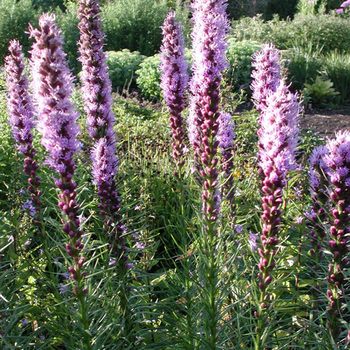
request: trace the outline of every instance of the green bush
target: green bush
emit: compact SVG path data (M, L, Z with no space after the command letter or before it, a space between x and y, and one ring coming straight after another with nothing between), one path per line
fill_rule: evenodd
M322 61L319 52L315 52L311 49L305 52L301 47L294 47L282 53L283 64L286 70L287 80L289 83L293 83L291 87L293 91L299 90L299 91L303 90L305 83L312 84L318 75L323 75L322 71L323 67Z
M260 15L253 18L245 18L238 21L233 21L231 33L238 40L255 40L259 42L273 42L277 48L285 50L295 46L299 46L305 49L309 49L310 43L314 49L320 48L325 53L336 49L342 52L350 51L350 19L331 15L320 15L316 16L308 15L296 15L293 21L289 20L280 20L276 17L270 21L264 21Z
M64 38L64 43L63 50L67 53L67 57L69 61L69 65L72 70L76 73L81 70L81 63L77 59L79 55L77 42L79 41L80 35L78 27L79 20L77 17L78 6L75 2L67 3L67 10L64 12L58 9L56 10L57 22L59 27L62 31Z
M118 89L120 90L127 87L136 87L136 77L135 72L139 69L141 64L146 57L142 55L137 51L131 53L129 49L125 49L117 52L113 51L107 52L107 63L109 67L109 74L112 84L113 89Z
M160 62L160 58L159 53L155 55L147 58L140 64L140 69L136 71L137 79L137 85L140 89L142 94L145 98L158 100L161 98L162 94L160 86L160 79L161 73L159 68Z
M238 89L247 87L251 83L251 79L252 65L251 67L252 56L257 50L261 49L261 44L256 41L246 40L238 41L233 38L228 39L229 46L227 52L227 57L230 67L228 74L228 79L233 85L236 90Z
M27 53L30 48L29 36L24 32L28 32L28 22L35 26L37 25L38 14L34 8L31 0L21 0L19 3L15 0L0 0L0 64L4 64L4 59L8 54L8 48L10 39L18 39L23 46L24 53Z
M104 5L102 9L101 17L103 21L103 29L107 37L107 41L106 50L111 51L119 51L127 47L131 51L138 51L142 54L148 56L152 55L158 52L161 44L162 36L160 28L167 14L168 9L166 0L161 0L157 1L151 0L120 0L109 2Z
M326 106L329 101L335 96L339 95L339 92L335 91L334 84L331 80L321 76L317 76L313 84L305 84L304 93L307 99L311 99L314 104L318 106Z
M50 11L58 7L63 11L64 11L68 2L68 0L33 0L33 5L37 8L45 12Z
M335 90L339 92L339 95L334 97L334 100L339 104L348 104L350 101L350 54L346 53L340 53L336 51L326 54L324 61L324 68L327 76L334 84Z

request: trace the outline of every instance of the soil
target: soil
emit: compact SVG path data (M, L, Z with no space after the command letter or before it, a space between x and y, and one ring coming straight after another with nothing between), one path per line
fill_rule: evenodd
M304 129L313 131L322 137L330 137L334 135L334 132L341 130L346 129L350 130L350 107L339 110L326 109L318 110L308 110L301 118L301 128Z

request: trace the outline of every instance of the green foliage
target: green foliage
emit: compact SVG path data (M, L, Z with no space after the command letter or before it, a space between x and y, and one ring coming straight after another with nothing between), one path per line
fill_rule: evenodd
M324 56L324 69L328 78L334 83L334 87L340 94L333 99L337 104L348 104L350 101L350 54L346 53L341 53L334 51Z
M299 0L298 2L297 9L300 14L307 15L324 14L326 10L326 5L327 1L323 0L311 0L313 1L305 0Z
M75 2L67 3L67 8L65 12L63 12L56 8L57 22L58 26L62 31L64 38L64 44L63 49L67 54L67 58L69 61L69 66L73 69L74 73L80 72L81 67L81 63L76 59L79 57L78 46L77 44L80 38L80 35L78 27L79 20L77 17L78 6Z
M31 0L23 0L19 1L13 0L0 0L0 64L3 64L5 56L8 56L8 47L10 39L18 39L23 46L23 50L27 53L30 48L30 43L28 34L24 33L28 31L28 23L31 23L34 27L37 24L38 14L34 8Z
M152 55L159 51L162 38L160 26L162 25L168 10L166 0L155 1L151 0L120 0L106 3L102 8L101 16L103 23L103 29L107 37L107 41L106 50L111 51L119 51L126 48L132 51L138 51L142 54L148 56Z
M304 87L305 83L311 83L315 80L317 75L321 74L323 67L323 63L319 56L320 52L314 52L312 48L307 51L300 47L294 47L282 53L283 62L286 69L286 73L288 82L292 84L292 89L301 91Z
M252 56L256 51L261 49L261 44L256 41L248 40L237 41L233 37L228 39L229 46L227 50L227 57L230 67L227 78L229 82L231 82L236 90L243 88L247 88L251 83L251 79L252 65L251 67Z
M160 62L160 57L158 53L156 55L146 58L140 65L141 68L136 72L137 78L137 85L141 90L142 95L147 98L157 100L161 98L162 94L160 86L159 87L161 73L159 68Z
M109 74L112 84L113 89L121 91L122 89L131 87L133 89L136 85L136 77L135 73L139 68L145 57L137 51L131 53L128 49L124 49L124 50L116 52L112 51L107 52L107 64L109 68Z
M325 78L321 76L317 76L314 83L310 84L305 84L304 92L312 101L315 105L321 105L321 104L326 102L329 97L337 96L340 92L336 92L330 79L325 79Z
M316 16L308 15L296 15L293 21L287 20L280 21L277 17L270 21L264 21L260 15L252 18L244 18L238 21L233 21L231 33L238 40L255 40L259 42L273 42L277 48L284 50L295 46L299 46L307 50L311 44L314 49L319 49L324 53L329 52L336 49L342 52L350 51L350 19L337 16L327 15L320 15Z
M63 11L67 8L66 7L65 5L69 2L66 0L33 0L33 4L34 6L42 11L46 12L54 10L57 6L58 7Z

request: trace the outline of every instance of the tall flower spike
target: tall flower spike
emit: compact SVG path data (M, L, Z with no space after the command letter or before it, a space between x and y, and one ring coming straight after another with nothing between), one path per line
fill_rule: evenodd
M183 158L184 154L184 146L183 142L184 136L182 112L185 107L184 94L188 81L188 64L185 57L185 48L184 39L180 22L175 22L176 13L171 11L166 18L162 27L163 39L161 49L161 61L160 68L162 72L161 79L161 86L164 98L169 108L171 117L169 118L174 140L172 144L174 159L177 165L177 170L176 175L182 177L182 168L185 162Z
M192 66L193 74L190 84L190 88L192 95L190 105L190 117L191 125L189 129L189 137L193 142L195 160L197 168L200 172L199 174L203 180L205 188L209 188L211 190L203 189L203 208L204 216L210 221L216 221L218 215L219 199L217 187L217 153L218 141L215 139L218 132L218 126L220 95L219 88L222 77L222 73L228 66L225 53L227 46L226 36L228 31L228 20L226 12L227 5L225 0L204 0L206 1L195 0L192 5L194 10L193 15L194 26L192 35L193 41L193 62Z
M87 122L89 134L96 140L106 137L108 143L115 142L115 135L113 130L114 120L114 115L111 106L112 106L111 83L108 74L108 67L106 63L106 57L103 51L104 41L105 36L102 30L100 16L100 8L99 1L95 0L79 0L78 18L81 20L78 25L80 32L80 40L79 44L80 60L82 64L82 88L84 103L84 108L87 115Z
M335 341L337 342L342 329L341 322L342 315L345 311L343 306L347 303L345 286L348 281L345 276L345 271L348 267L349 260L348 255L350 250L348 244L350 229L350 198L349 194L350 190L350 131L341 131L336 134L335 139L329 139L326 146L329 153L323 156L324 161L327 167L326 171L330 184L330 196L332 203L332 207L330 211L331 216L330 239L329 244L330 250L333 256L332 262L329 266L329 274L327 279L329 287L327 293L329 302L327 327L330 331Z
M319 146L314 149L310 157L310 161L309 178L310 188L313 204L311 211L308 215L313 224L313 228L311 232L310 231L312 248L310 252L312 256L314 256L317 262L319 262L322 256L321 245L325 235L325 229L321 223L326 217L325 205L328 198L326 183L327 185L327 180L326 175L328 170L323 158L329 153L327 147Z
M263 329L263 318L269 307L269 296L268 287L272 281L273 277L272 271L275 265L274 258L276 251L276 246L279 241L278 235L281 220L283 197L283 190L286 184L287 176L289 171L296 168L295 155L295 150L298 140L299 105L296 95L290 93L282 79L279 86L274 93L268 95L266 99L266 108L263 109L261 116L261 126L258 132L259 140L259 153L260 165L264 179L262 190L263 194L262 203L263 208L261 241L262 245L258 250L260 256L259 271L260 304L257 312L258 320L257 341L260 342Z
M124 240L125 228L121 223L120 202L116 187L116 176L118 168L118 162L115 152L116 137L113 127L115 118L112 109L111 83L108 74L108 68L105 55L103 51L104 37L101 26L99 0L80 0L78 13L80 36L80 59L82 63L82 89L90 135L94 138L95 144L92 153L92 172L94 180L98 187L98 194L100 198L100 214L105 220L104 228L106 232L114 227L110 234L111 248L114 255L118 257L119 267L124 271L129 264L126 263L127 257ZM105 173L108 168L109 174Z
M233 163L234 149L233 140L235 136L234 125L231 114L226 112L222 112L218 118L219 126L218 132L217 139L219 143L219 147L221 152L221 168L223 172L223 177L224 181L222 189L222 193L224 197L228 202L230 206L230 212L229 216L231 220L230 219L232 228L234 224L235 211L234 198L235 197L233 175L234 164Z
M7 101L9 120L16 146L21 153L25 156L24 163L24 172L28 177L28 190L31 196L31 204L35 209L34 224L40 226L40 201L41 191L39 190L40 180L36 173L38 166L34 159L35 155L35 149L33 145L33 139L32 130L34 126L34 115L32 103L28 91L28 81L27 77L24 73L24 69L22 48L17 40L11 40L9 48L10 55L5 58L5 66L7 74L6 78L8 90Z
M190 139L196 141L193 145L197 172L197 177L202 185L202 200L203 222L205 233L203 240L203 256L206 255L208 259L204 265L208 268L203 272L205 275L203 289L207 291L205 295L204 310L207 314L204 318L207 331L205 336L206 348L216 349L218 340L217 327L219 308L217 298L218 279L217 262L217 240L218 220L220 208L220 195L218 181L218 171L217 166L219 161L217 151L219 144L217 137L219 127L220 85L224 69L228 66L225 54L227 46L226 36L229 26L226 10L227 4L225 0L194 0L192 4L194 25L192 34L193 42L193 62L192 66L193 74L190 84L192 94L190 110L192 114L190 118L193 124L191 131L195 130L196 135L190 135Z
M251 88L253 92L252 97L254 101L256 107L259 112L262 112L265 107L266 109L266 99L268 95L276 90L279 84L281 78L279 61L280 57L279 53L276 49L273 44L266 44L262 46L262 50L257 52L252 56L253 60L252 65L255 69L253 70L252 75L253 81L251 85Z
M327 148L323 146L319 146L314 149L310 157L309 181L312 200L313 203L310 211L307 215L311 222L312 228L310 232L311 245L310 254L313 260L314 264L312 267L312 274L316 282L321 274L318 268L322 258L322 243L324 242L325 234L325 229L324 222L327 217L327 212L325 208L328 199L327 188L327 180L326 176L327 172L327 167L323 159L325 155L329 153ZM312 306L316 314L318 310L318 300L322 290L318 282L312 288L312 293L313 297Z
M80 206L75 202L77 184L72 181L75 166L72 158L80 147L80 142L76 139L80 129L77 123L78 114L73 109L70 101L73 78L69 70L62 47L63 43L60 30L56 27L54 15L43 14L39 19L40 30L30 27L30 36L35 39L32 51L31 63L33 79L33 89L38 111L38 129L42 135L42 143L48 153L48 158L46 162L61 176L56 181L56 185L60 190L58 205L65 215L63 230L69 237L69 241L66 245L67 254L72 257L72 265L68 269L72 278L76 283L74 292L80 299L85 292L83 287L85 274L83 270L84 258L81 253L84 245L81 241L82 232L79 228L80 224L77 212Z

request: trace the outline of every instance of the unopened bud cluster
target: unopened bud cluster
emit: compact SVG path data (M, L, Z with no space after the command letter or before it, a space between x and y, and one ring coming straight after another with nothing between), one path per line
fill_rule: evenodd
M335 340L337 340L342 330L340 321L342 316L346 293L345 287L346 281L345 276L345 272L348 267L349 259L348 254L350 250L348 244L350 229L350 198L349 194L350 188L350 131L337 132L335 139L329 139L326 146L329 152L323 158L327 168L327 175L330 185L331 211L330 209L331 219L329 249L333 256L333 261L329 266L327 279L329 287L327 291L327 296L329 301L327 326Z
M35 160L35 149L33 145L33 137L32 130L34 126L34 113L31 99L28 90L28 80L24 72L25 67L23 61L22 47L17 40L11 40L9 48L10 53L5 59L5 65L7 74L6 78L8 90L7 101L9 120L16 146L21 153L25 156L23 169L28 178L28 190L31 196L31 206L35 208L34 224L39 226L40 202L41 191L39 189L40 179L37 175L38 165Z
M188 82L188 65L185 56L185 48L184 39L180 22L175 22L175 12L170 12L166 18L162 27L163 39L161 49L161 63L160 67L162 72L160 85L162 89L164 98L168 106L171 115L169 119L174 141L172 144L173 150L173 156L180 174L175 173L181 177L182 168L185 162L184 157L184 134L182 112L185 107L184 93Z

